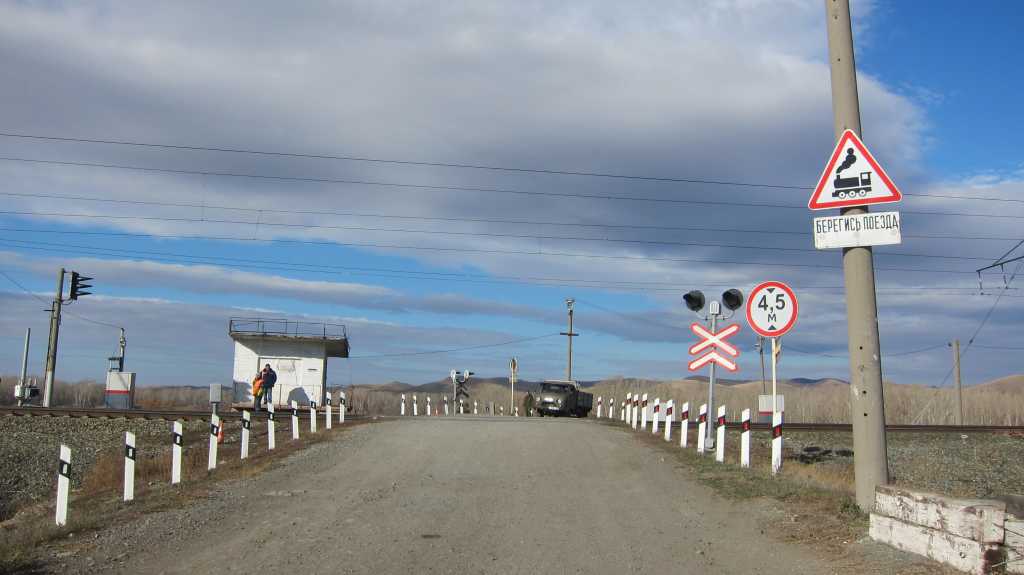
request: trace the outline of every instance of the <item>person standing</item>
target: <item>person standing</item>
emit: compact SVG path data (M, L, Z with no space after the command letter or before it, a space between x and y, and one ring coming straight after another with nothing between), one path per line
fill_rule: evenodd
M262 372L258 372L252 383L253 409L254 412L258 412L261 404L264 391L262 387Z
M268 406L272 405L273 400L273 389L276 383L277 377L276 372L271 367L269 363L267 363L261 372L262 386L261 386L265 402Z

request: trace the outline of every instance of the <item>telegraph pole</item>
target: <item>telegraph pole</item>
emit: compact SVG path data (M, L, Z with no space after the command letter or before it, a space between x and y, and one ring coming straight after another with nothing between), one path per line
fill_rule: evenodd
M954 359L954 370L957 410L955 413L956 420L955 422L957 426L963 426L964 422L964 415L962 391L961 369L960 356L960 343L957 338L952 344Z
M568 357L566 381L572 381L572 338L579 335L579 334L573 332L574 299L568 298L566 302L568 310L568 332L563 332L559 335L565 335L568 339Z
M50 407L56 366L59 328L60 324L65 270L60 268L57 281L56 296L50 309L51 315L48 349L45 371L45 380L43 394L43 407Z
M31 328L27 328L26 331L22 365L19 383L24 387L27 383L27 368L31 334Z
M856 499L861 511L868 512L873 509L876 486L888 483L887 448L876 296L872 248L867 246L843 249L843 263L848 329L848 341L850 372L850 405L854 440ZM838 139L847 128L862 137L849 0L825 0L835 134ZM863 205L841 209L842 214L860 214L869 211Z

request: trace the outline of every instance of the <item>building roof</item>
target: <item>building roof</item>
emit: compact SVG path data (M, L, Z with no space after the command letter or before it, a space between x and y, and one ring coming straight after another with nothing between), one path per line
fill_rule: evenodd
M229 323L229 336L236 341L247 341L245 340L320 342L324 344L327 357L349 357L349 344L345 325L319 322L304 322L273 318L230 318Z

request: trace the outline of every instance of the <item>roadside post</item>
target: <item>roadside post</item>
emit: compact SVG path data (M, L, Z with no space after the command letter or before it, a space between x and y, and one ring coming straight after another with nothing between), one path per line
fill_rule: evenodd
M476 400L474 400L473 405L473 414L476 415L478 414L478 401Z
M610 399L608 407L608 419L614 419L615 400L614 397Z
M208 471L212 471L215 470L217 463L217 457L218 445L217 441L221 423L220 417L215 412L211 417L209 432L208 466L207 467Z
M461 397L459 400L459 414L462 415L464 414L464 401Z
M55 521L57 526L65 526L67 523L68 501L70 486L70 474L71 452L68 446L61 444L59 450L58 473L58 481L56 511Z
M597 401L597 405L596 418L600 419L602 416L602 396L598 396Z
M183 427L181 421L174 421L172 427L172 455L171 484L179 484L181 480L181 471L183 440Z
M716 451L716 461L719 463L724 463L725 447L726 417L726 407L722 405L718 407L716 422L716 443L715 447Z
M249 454L249 449L251 425L251 415L249 411L243 409L242 416L242 427L241 436L240 459L247 459Z
M631 425L633 430L636 430L638 425L639 419L639 394L634 394L632 399L631 414Z
M665 425L664 438L666 442L671 442L671 434L673 423L674 400L670 399L666 402L665 419Z
M447 416L449 415L449 410L448 399L446 395L443 396L444 415Z
M338 420L339 424L344 424L346 415L347 405L347 399L346 392L340 391Z
M644 393L642 396L641 413L641 430L646 431L647 427L648 415L648 394Z
M332 406L333 394L330 392L326 393L325 418L325 428L328 430L332 429L332 419L333 421ZM404 410L404 396L403 398L403 412Z
M310 421L310 433L317 433L317 407L315 402L311 401L309 405Z
M269 402L268 405L267 415L268 419L268 451L274 450L276 446L275 427L275 410L273 402Z
M627 425L631 423L632 403L632 393L627 393L627 395L623 410L624 421Z
M652 418L652 435L657 435L659 431L660 403L660 398L655 398L654 400Z
M714 407L714 386L716 378L716 366L720 365L731 372L735 372L739 368L733 358L739 357L739 349L725 340L740 331L740 324L731 324L719 331L718 326L719 319L727 320L733 316L735 311L742 306L744 298L743 293L737 289L729 289L722 293L721 301L711 301L708 305L708 313L701 318L708 323L708 329L699 323L691 324L691 331L701 339L689 348L689 353L696 356L704 353L688 363L688 369L693 372L702 369L705 365L709 366L709 375L707 405ZM700 290L693 290L683 296L685 306L699 316L705 306L706 298ZM706 424L702 430L705 434L704 445L713 448L716 438L711 435L712 427ZM722 310L723 306L729 311L727 315Z
M707 404L701 404L699 409L698 426L697 451L699 455L705 453L706 443L707 411L708 408Z
M299 440L300 436L299 424L298 409L297 401L293 400L290 402L291 412L291 418L292 440Z
M431 409L431 402L430 397L428 394L426 397L426 415L429 416L433 415Z
M400 416L405 416L406 414L406 398L405 394L402 394L401 397Z
M796 295L788 285L778 281L767 281L755 286L747 303L746 312L748 323L755 332L771 340L772 417L772 470L775 475L781 467L782 461L781 455L782 443L781 433L783 420L778 399L777 382L777 368L781 347L780 337L790 331L798 319L799 305Z
M690 405L689 402L684 402L682 405L680 415L681 431L680 446L685 449L688 445L689 412Z
M417 396L413 393L412 400L413 416L418 416L418 401Z
M134 484L135 470L136 448L136 435L132 432L126 432L125 437L124 479L123 486L123 501L128 502L134 500Z
M504 416L504 406L502 405L499 406L500 415L503 416Z
M742 410L741 423L741 443L740 464L742 468L750 468L750 445L751 423L751 410L749 408Z

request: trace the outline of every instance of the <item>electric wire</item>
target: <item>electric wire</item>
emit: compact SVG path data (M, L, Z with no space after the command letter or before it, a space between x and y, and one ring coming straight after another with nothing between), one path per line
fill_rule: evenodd
M122 329L121 326L97 320L84 316L62 306L61 313L70 315L80 320L97 325L118 329ZM47 301L28 289L22 284L1 269L0 275L2 275L9 281L27 294L47 305L51 305L51 302Z

